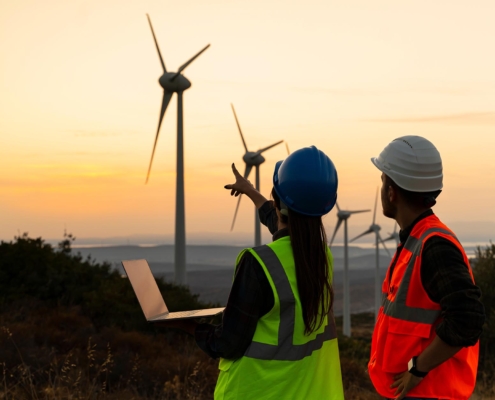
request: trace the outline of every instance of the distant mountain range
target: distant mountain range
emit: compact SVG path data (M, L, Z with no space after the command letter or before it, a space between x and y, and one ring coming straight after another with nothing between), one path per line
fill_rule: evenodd
M192 292L200 295L200 299L214 303L225 305L229 294L233 276L235 260L243 247L227 245L188 245L186 250L187 272L188 284ZM111 246L100 246L94 247L90 246L76 247L72 250L85 258L89 257L98 262L107 262L124 274L121 264L122 260L143 258L147 260L155 276L160 276L170 281L174 281L174 245L141 246L135 245ZM375 262L375 248L369 247L349 246L349 265L351 292L351 309L353 313L372 310L373 297ZM344 250L343 246L335 245L331 248L334 256L334 269L335 312L338 316L342 311L342 288L343 256ZM384 277L391 258L382 248L379 256L380 268L380 280ZM395 243L387 242L390 252L394 253Z
M90 257L99 262L107 261L121 270L120 264L122 260L145 258L155 269L155 273L165 273L173 271L174 253L174 245L144 246L126 245L121 246L76 247L73 251L78 252L85 258ZM188 271L225 270L233 270L236 258L243 247L236 246L188 245L186 251ZM369 269L375 266L375 250L371 248L363 248L355 246L349 246L350 267L356 269ZM336 270L343 269L343 246L333 246L332 250L334 257L334 266ZM382 248L380 254L380 263L385 266L389 264L390 258ZM389 253L393 254L394 250L391 248Z
M79 237L77 232L73 232L77 238L75 243L76 247L85 246L92 247L101 246L146 245L151 246L174 244L174 234L168 234L158 235L154 234L107 237ZM491 240L495 240L495 221L459 221L455 222L445 221L454 231L463 245L469 247L487 244ZM188 245L227 246L247 247L252 244L254 239L252 232L187 232L187 241ZM369 248L374 241L369 235L353 243L354 247ZM351 225L349 236L350 238L368 229L368 225L359 225ZM382 237L386 237L393 229L393 225L390 221L387 225L382 224ZM334 225L328 218L325 224L328 236L333 232ZM271 236L267 231L262 231L262 241L266 242L271 240ZM340 232L335 239L334 245L342 245L342 232ZM53 238L45 240L56 245L62 238ZM392 242L387 242L387 246L393 247Z
M173 272L174 252L174 245L168 245L142 246L134 245L112 246L101 245L94 247L90 246L76 247L72 250L78 252L84 257L90 257L99 262L106 261L120 269L121 260L145 258L152 265L156 265L157 273ZM232 269L238 254L244 248L240 246L218 245L188 245L186 251L186 260L189 271ZM349 246L350 269L372 269L375 265L375 251L374 247ZM335 270L343 270L343 246L335 244L332 248ZM381 248L380 253L380 265L387 266L390 261L389 255ZM475 245L465 246L468 255L474 256ZM395 250L395 242L386 242L391 255Z

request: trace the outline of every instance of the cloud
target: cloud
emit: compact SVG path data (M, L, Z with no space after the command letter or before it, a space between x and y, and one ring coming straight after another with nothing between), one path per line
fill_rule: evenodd
M459 113L443 115L417 116L394 118L383 118L361 119L361 121L366 122L393 123L453 123L476 124L495 124L495 112L474 112L472 113Z

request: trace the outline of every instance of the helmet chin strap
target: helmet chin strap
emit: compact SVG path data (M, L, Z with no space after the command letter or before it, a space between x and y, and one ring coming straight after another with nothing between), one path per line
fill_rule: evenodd
M286 204L281 200L280 201L280 208L281 206L280 212L281 214L288 217L288 208Z

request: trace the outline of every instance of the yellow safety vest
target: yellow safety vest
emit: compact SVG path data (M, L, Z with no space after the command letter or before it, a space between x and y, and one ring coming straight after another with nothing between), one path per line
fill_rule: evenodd
M272 288L274 296L274 307L259 320L252 341L242 358L235 360L221 359L219 365L220 373L215 391L215 400L228 400L271 399L278 400L319 399L340 400L344 399L336 330L332 310L327 315L323 324L317 331L309 335L304 334L304 323L301 304L297 287L295 267L290 238L286 236L270 244L251 249L245 249L238 256L236 266L246 251L250 252L258 261L262 267ZM333 272L333 257L328 249L330 276Z

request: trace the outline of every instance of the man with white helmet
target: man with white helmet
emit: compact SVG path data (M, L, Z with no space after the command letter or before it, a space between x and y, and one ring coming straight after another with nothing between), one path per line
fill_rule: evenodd
M431 142L419 136L404 136L394 140L377 156L370 160L382 173L381 199L384 215L397 221L400 228L400 243L388 269L382 288L382 303L373 334L371 353L368 369L370 377L378 393L386 398L409 399L468 399L474 390L477 372L479 339L485 318L483 305L480 301L481 292L475 284L468 258L453 232L437 218L431 209L443 187L442 161L439 152Z

